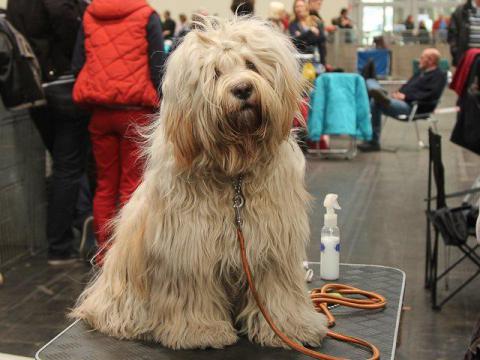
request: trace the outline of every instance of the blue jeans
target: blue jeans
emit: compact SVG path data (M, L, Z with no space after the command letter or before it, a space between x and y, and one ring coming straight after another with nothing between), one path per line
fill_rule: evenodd
M372 129L373 131L372 142L379 143L381 134L381 115L384 114L395 119L399 120L397 117L401 115L406 115L410 114L411 110L411 106L407 102L400 100L390 98L390 105L386 107L376 103L371 98L370 104L371 108L372 120ZM382 89L381 85L374 79L366 79L367 90L376 89Z

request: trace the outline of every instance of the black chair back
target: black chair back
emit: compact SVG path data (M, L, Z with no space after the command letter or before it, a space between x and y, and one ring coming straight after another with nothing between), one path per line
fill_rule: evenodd
M446 206L445 191L445 181L444 168L442 160L441 145L441 136L437 134L430 128L429 131L429 153L430 171L434 170L433 171L433 177L435 184L437 192L436 206L437 210Z
M438 100L435 100L427 102L420 102L418 103L419 105L417 112L419 115L422 114L429 114L434 112L440 101L440 99L436 99Z

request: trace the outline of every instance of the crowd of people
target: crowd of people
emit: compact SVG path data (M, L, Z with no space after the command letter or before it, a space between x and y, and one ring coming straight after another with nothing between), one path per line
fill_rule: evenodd
M327 35L334 32L338 29L353 29L353 22L349 17L347 8L342 8L339 17L332 19L332 25L327 25L320 14L320 12L323 0L295 0L290 14L284 4L279 1L272 1L269 5L269 15L267 19L276 29L286 34L290 35L298 50L302 53L318 54L318 61L324 65L326 64L326 49ZM180 41L194 24L198 15L210 15L206 9L201 9L194 12L190 22L184 13L179 14L179 21L177 26L171 18L168 10L164 14L164 21L169 21L169 26L176 27L175 36L171 37L165 37L165 40ZM230 8L232 12L240 16L249 15L253 15L255 10L254 1L234 0Z
M433 23L432 27L432 31L435 32L448 29L450 18L443 15L439 15L435 21ZM415 23L412 15L408 15L403 24L404 25L406 30L413 31L416 29ZM426 24L424 20L420 20L418 23L418 27L416 28L420 31L421 30L428 30L426 26Z
M413 43L417 42L421 44L429 44L435 41L446 42L450 18L440 14L435 21L431 24L431 29L428 28L425 20L420 20L416 26L412 15L408 15L402 25L403 29L401 33L404 43Z
M201 16L210 15L206 9L195 11L190 19L182 12L176 22L169 11L164 11L161 16L144 0L95 0L89 4L85 1L71 0L17 0L8 2L7 18L30 43L41 67L47 106L30 108L30 113L53 160L53 166L49 189L47 224L47 237L49 245L49 264L54 265L76 261L73 227L83 230L86 219L93 215L94 237L99 248L96 263L100 266L108 244L112 220L139 184L143 165L140 156L138 128L149 123L160 102L162 73L167 56L167 50L173 51L184 36L201 22ZM420 72L412 77L397 93L389 94L379 87L373 76L365 76L371 102L373 139L360 147L364 151L380 151L381 114L408 114L414 101L437 100L446 84L446 76L438 67L440 53L434 49L426 49L420 57ZM327 65L327 33L341 29L351 29L355 26L344 8L328 27L321 15L322 0L295 0L290 15L281 1L270 2L270 13L268 19L274 27L290 36L299 52L315 54L319 63ZM466 4L459 7L450 19L441 17L435 21L433 28L439 30L448 28L453 60L456 65L467 48L480 47L480 0L468 0ZM231 11L239 16L254 14L254 0L234 0L231 5ZM407 30L414 30L413 18L409 15L404 24ZM66 75L74 75L75 82L57 81ZM424 30L424 24L419 24L419 31Z

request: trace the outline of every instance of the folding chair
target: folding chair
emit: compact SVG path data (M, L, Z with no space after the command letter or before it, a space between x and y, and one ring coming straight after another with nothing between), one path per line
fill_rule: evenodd
M401 115L394 117L395 119L412 124L414 125L415 129L418 147L419 149L428 148L425 144L421 139L417 121L422 120L426 121L432 125L436 132L438 132L437 126L436 124L438 121L434 116L436 108L440 101L439 98L438 100L427 102L419 102L421 101L412 102L412 107L410 113L406 115ZM386 147L385 150L395 152L399 149L397 148L390 148ZM382 128L384 128L386 123L387 118L392 116L385 116L383 121ZM405 132L401 142L405 144ZM419 113L418 110L421 106L423 112Z
M476 187L468 190L447 194L445 192L445 186L444 169L441 156L441 136L433 132L430 127L429 132L429 158L428 187L426 217L427 221L426 236L426 256L425 279L425 287L431 291L431 303L433 309L438 310L448 301L480 274L480 255L476 251L480 246L476 241L474 246L469 244L468 240L475 237L475 228L467 225L465 213L472 209L472 205L465 203L458 207L449 208L446 203L446 199L458 197L476 193L480 193L480 188ZM466 259L471 260L478 268L471 276L439 302L437 288L439 281L444 278L456 267ZM447 252L452 248L457 248L463 255L452 264L447 266L442 273L438 275L439 239L441 235ZM432 197L432 178L435 184L437 196ZM452 219L452 222L442 222L441 219ZM432 208L432 201L435 201L435 208ZM434 235L432 240L432 227ZM459 231L464 227L465 231Z
M413 123L415 128L418 146L421 149L426 147L423 141L421 140L417 121L424 120L431 123L436 132L438 132L437 125L435 124L439 121L435 119L433 115L436 108L439 103L439 98L438 100L427 102L423 102L417 101L412 103L412 108L410 114L406 115L401 115L396 118L403 121L407 119L407 123ZM418 110L420 106L423 111L419 114Z

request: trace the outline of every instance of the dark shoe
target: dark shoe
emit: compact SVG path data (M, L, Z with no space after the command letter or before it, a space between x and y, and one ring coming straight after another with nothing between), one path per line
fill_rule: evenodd
M367 142L357 145L357 147L360 151L365 152L376 152L381 151L381 148L379 143L375 142Z
M75 263L79 261L78 255L76 254L67 254L65 255L49 255L48 258L48 265L55 266L59 266L70 265Z
M369 97L373 98L375 102L381 106L385 107L389 107L390 105L390 99L387 92L385 90L381 89L370 89L368 92Z
M82 258L86 259L90 259L92 255L96 252L96 243L93 225L93 216L88 216L85 220L82 227L82 232L80 244L79 249L79 253Z

